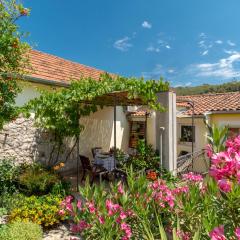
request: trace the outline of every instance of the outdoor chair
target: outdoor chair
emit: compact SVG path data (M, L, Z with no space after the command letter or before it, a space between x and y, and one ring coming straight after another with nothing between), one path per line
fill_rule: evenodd
M91 149L93 158L94 159L97 154L98 153L102 151L102 148L100 147L95 147Z
M105 168L100 165L96 164L91 164L91 162L89 158L85 156L81 155L79 155L81 162L82 166L83 174L81 181L82 182L86 176L87 173L90 173L92 175L91 184L92 184L97 176L99 176L101 183L102 177L103 175L108 173L108 172Z

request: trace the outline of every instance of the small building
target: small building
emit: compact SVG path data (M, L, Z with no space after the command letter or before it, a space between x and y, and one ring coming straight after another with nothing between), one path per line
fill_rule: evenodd
M204 118L210 125L214 124L218 126L229 126L229 135L232 136L240 134L240 92L230 92L228 93L221 93L207 94L187 96L178 96L177 99L177 152L178 156L187 154L192 152L192 141L193 143L193 150L198 151L205 148L207 141L206 137L207 133L207 129L204 123Z

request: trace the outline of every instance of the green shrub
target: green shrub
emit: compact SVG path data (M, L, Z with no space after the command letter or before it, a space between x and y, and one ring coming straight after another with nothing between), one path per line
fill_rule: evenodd
M15 207L14 208L10 213L9 220L10 222L19 221L30 221L36 223L45 227L48 227L58 223L65 218L62 216L58 215L59 207L62 200L62 198L58 196L50 195L46 195L44 196L36 197L38 196L25 197L17 202Z
M28 166L19 177L19 183L22 191L30 195L43 195L49 193L54 185L56 183L60 181L58 175L44 168L44 167L39 164L34 164L29 166Z
M19 174L19 167L18 167L15 165L13 160L7 159L0 160L0 195L8 193L12 193L17 191L17 178Z
M15 222L13 223L8 225L1 228L0 229L0 240L41 240L43 237L43 233L41 228L39 225L29 222Z

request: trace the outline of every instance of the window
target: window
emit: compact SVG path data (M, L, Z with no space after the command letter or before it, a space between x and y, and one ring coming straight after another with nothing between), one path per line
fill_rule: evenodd
M191 141L195 142L195 127L182 125L181 128L181 136L180 141L185 142L193 142Z
M231 128L230 126L229 130L228 135L230 138L233 138L239 135L240 135L240 128Z

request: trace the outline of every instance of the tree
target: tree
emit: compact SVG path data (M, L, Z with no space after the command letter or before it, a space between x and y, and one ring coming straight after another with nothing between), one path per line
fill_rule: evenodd
M20 29L16 23L18 19L29 15L29 9L23 7L23 5L16 2L16 0L0 0L0 129L2 128L4 123L14 118L17 113L17 109L15 105L15 99L20 90L18 83L18 81L24 73L24 68L25 70L28 63L28 58L27 53L30 48L28 44L21 41L26 35L18 30Z

